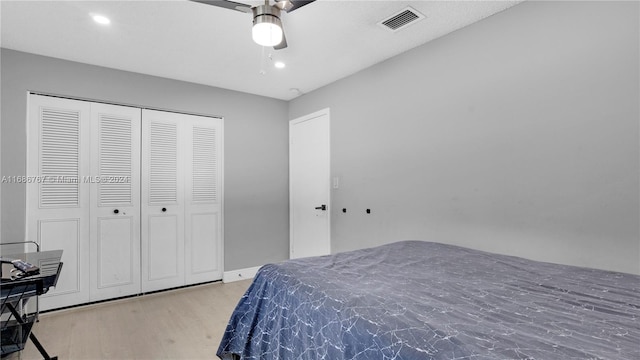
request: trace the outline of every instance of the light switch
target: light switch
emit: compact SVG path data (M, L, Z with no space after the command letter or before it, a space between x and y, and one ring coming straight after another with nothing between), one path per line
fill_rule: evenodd
M333 189L338 189L339 187L339 177L333 177Z

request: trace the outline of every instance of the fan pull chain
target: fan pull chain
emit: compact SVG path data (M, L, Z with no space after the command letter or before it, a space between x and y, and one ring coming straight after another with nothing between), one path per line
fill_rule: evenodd
M262 47L261 54L261 61L259 74L261 75L265 75L267 74L267 70L266 70L269 66L270 63L273 62L272 54L270 53L266 54L265 47Z

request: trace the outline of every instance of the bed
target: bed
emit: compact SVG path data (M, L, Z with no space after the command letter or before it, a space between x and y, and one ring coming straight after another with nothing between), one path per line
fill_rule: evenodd
M291 260L263 266L232 314L217 353L221 359L534 359L640 359L640 276L615 272L538 262L517 257L495 254L456 246L424 241L404 241L372 248L326 256Z

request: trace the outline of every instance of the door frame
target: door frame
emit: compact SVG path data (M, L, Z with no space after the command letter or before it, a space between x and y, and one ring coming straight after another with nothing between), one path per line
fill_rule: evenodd
M328 236L326 240L327 252L329 255L331 252L331 219L332 215L331 192L331 127L330 108L326 108L307 115L299 117L289 121L289 210L289 226L290 230L289 237L289 258L293 258L292 254L293 246L293 210L294 208L293 203L294 201L292 185L292 145L292 127L297 124L315 119L325 115L327 116L327 152L328 156L327 161L328 167L327 180L327 195L328 193L327 202L328 209L327 224L327 232Z

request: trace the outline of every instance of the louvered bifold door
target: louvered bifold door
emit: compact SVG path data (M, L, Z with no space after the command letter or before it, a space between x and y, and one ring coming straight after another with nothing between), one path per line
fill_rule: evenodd
M195 116L190 116L185 121L186 156L185 183L185 261L186 283L191 284L222 279L223 270L222 227L222 194L223 145L222 141L223 119Z
M92 104L91 113L92 128L91 135L92 156L91 175L88 179L91 191L90 238L91 279L90 300L94 301L140 293L140 147L141 109L129 107L103 104Z
M179 114L149 110L143 110L142 117L142 225L141 229L142 259L142 291L147 292L185 285L184 268L184 160L184 142Z
M89 184L83 180L89 175L90 151L89 145L90 115L90 104L86 102L36 95L29 95L29 112L27 126L28 149L27 172L25 179L27 186L27 240L39 242L42 250L63 250L62 260L64 265L56 287L40 298L40 310L44 310L82 303L89 301L89 259L88 255L89 219Z

